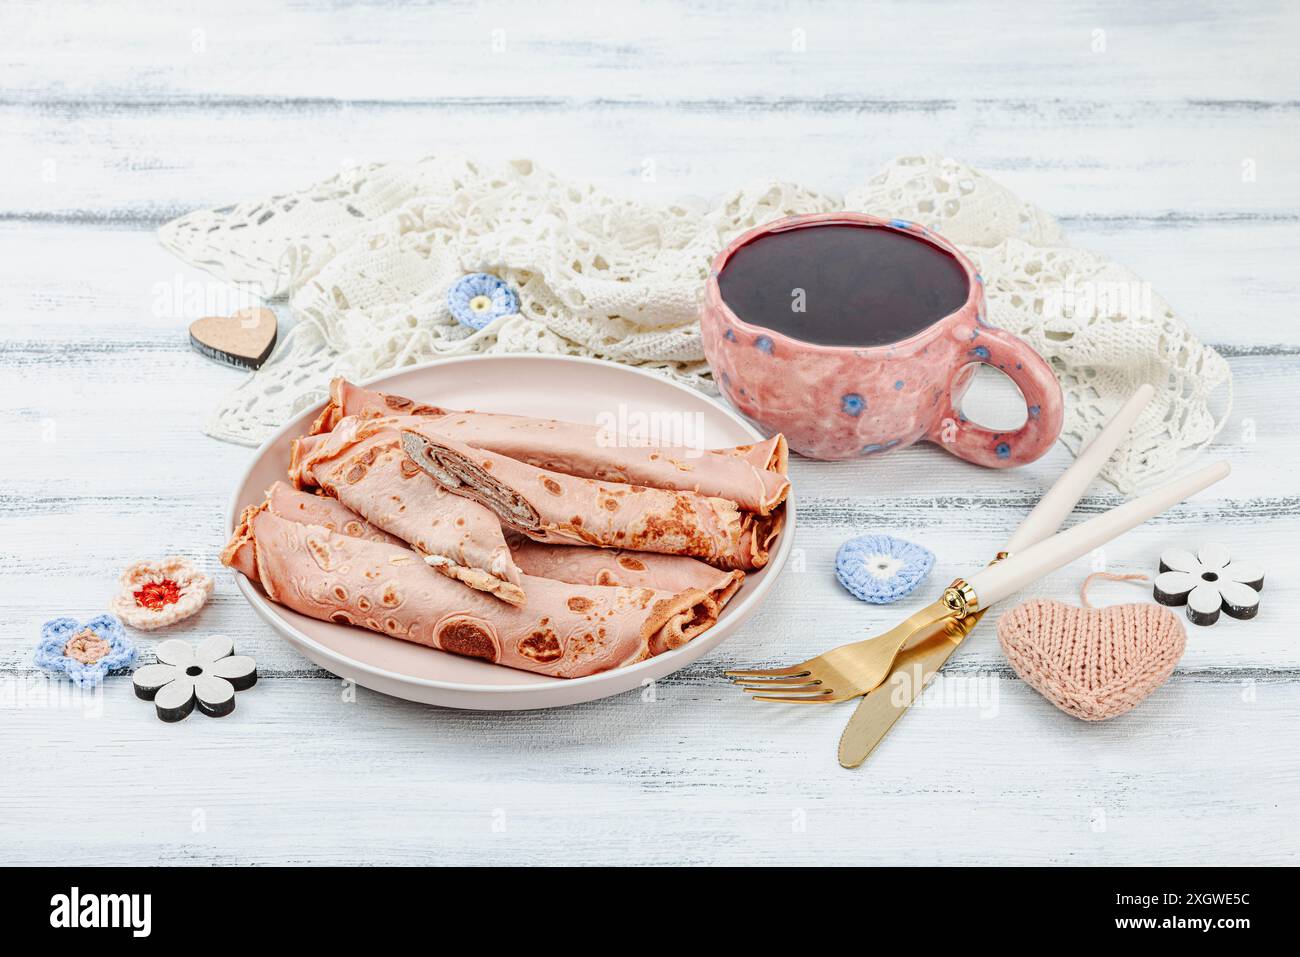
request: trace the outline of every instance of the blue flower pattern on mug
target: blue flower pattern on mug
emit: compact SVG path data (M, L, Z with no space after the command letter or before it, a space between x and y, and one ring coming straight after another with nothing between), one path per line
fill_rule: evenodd
M759 335L754 341L754 346L761 352L767 355L772 355L774 351L774 344L772 339L768 336L764 335Z
M998 458L1003 459L1009 458L1011 450L1009 444L1005 442L1000 442L995 448L995 452Z
M970 354L986 361L990 360L990 352L988 348L984 346L977 346L970 351Z
M863 454L871 454L886 451L896 446L900 443L900 439L894 438L882 443L872 443L863 446L862 450Z
M905 384L903 380L896 380L894 384L894 390L898 391L903 389Z
M473 273L462 277L449 288L447 295L447 303L452 316L462 325L477 332L501 317L517 314L519 310L518 296L513 288L499 277L486 273Z
M852 416L859 416L866 407L866 401L859 393L847 393L841 397L841 411Z

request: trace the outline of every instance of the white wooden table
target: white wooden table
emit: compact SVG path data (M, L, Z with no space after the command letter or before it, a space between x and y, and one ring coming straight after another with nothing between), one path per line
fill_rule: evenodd
M1300 78L1293 67L1300 20L1280 2L1223 11L1101 2L972 9L929 4L763 4L739 19L716 4L522 6L270 5L249 1L133 13L96 4L5 3L0 14L0 425L4 441L0 518L0 856L5 863L873 863L1297 863L1300 778L1300 643L1290 610L1300 601L1292 553L1300 533L1300 431L1296 427L1300 221ZM833 552L846 536L874 528L899 533L937 551L936 584L990 555L1069 459L1062 448L1019 472L979 471L927 445L860 462L792 466L801 506L795 563L752 623L711 657L659 684L652 702L635 693L563 711L509 714L447 712L348 688L292 651L252 614L217 561L228 494L252 452L203 437L200 422L240 377L188 349L185 310L160 306L160 287L221 288L160 249L153 230L175 214L312 182L352 162L446 151L525 156L633 195L712 195L738 180L772 175L842 191L898 153L934 150L960 156L1063 218L1073 240L1130 264L1232 362L1236 408L1212 451L1235 466L1229 481L1115 543L1104 556L1111 570L1150 572L1160 549L1218 538L1271 571L1258 619L1193 630L1175 677L1132 715L1093 727L1058 712L1013 676L987 622L862 770L841 771L834 750L848 707L776 710L746 700L717 677L724 666L797 659L891 622L922 599L880 610L855 602L833 580ZM214 601L177 635L228 634L259 662L261 678L229 718L163 725L119 677L92 703L70 701L30 663L43 620L101 613L126 562L173 551L200 557L219 577ZM1085 560L1048 578L1032 594L1069 599L1090 567ZM1114 584L1104 600L1142 600L1139 590ZM1081 509L1093 513L1119 499L1101 489Z

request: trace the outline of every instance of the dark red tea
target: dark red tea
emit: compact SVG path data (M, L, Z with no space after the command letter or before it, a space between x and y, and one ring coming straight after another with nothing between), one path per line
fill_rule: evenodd
M904 232L890 228L830 223L793 228L765 234L734 251L717 278L722 299L741 320L806 342L831 346L869 347L899 342L963 307L968 297L968 276L960 263L946 252Z

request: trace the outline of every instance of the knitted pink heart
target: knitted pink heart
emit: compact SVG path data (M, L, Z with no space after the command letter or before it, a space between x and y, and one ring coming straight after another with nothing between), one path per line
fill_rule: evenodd
M1129 711L1168 678L1185 649L1186 633L1176 615L1164 606L1152 604L1117 605L1103 608L1082 608L1042 599L1027 601L1001 616L997 626L999 641L1017 675L1060 709L1078 718L1091 721L1105 720Z

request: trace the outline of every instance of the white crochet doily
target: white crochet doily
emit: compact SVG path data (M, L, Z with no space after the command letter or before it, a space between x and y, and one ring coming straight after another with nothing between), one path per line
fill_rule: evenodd
M362 380L392 368L446 356L493 352L545 352L596 356L655 369L711 393L714 389L700 343L696 311L710 259L731 237L760 223L793 214L845 209L918 221L956 243L975 261L985 280L990 321L1026 339L1054 365L1066 395L1063 441L1076 454L1139 383L1153 382L1158 394L1103 475L1126 492L1170 471L1184 454L1207 444L1221 427L1231 404L1231 374L1223 358L1200 342L1139 277L1109 259L1066 245L1056 220L974 169L941 157L903 157L842 198L779 181L743 187L709 205L655 205L618 198L587 185L565 181L525 160L489 166L462 158L434 157L410 164L378 164L347 171L307 189L187 215L160 228L162 243L185 260L271 299L287 299L297 319L266 364L222 402L205 431L223 440L255 445L295 413L323 399L334 374ZM446 292L459 277L478 272L494 273L518 290L519 311L472 332L451 317Z

